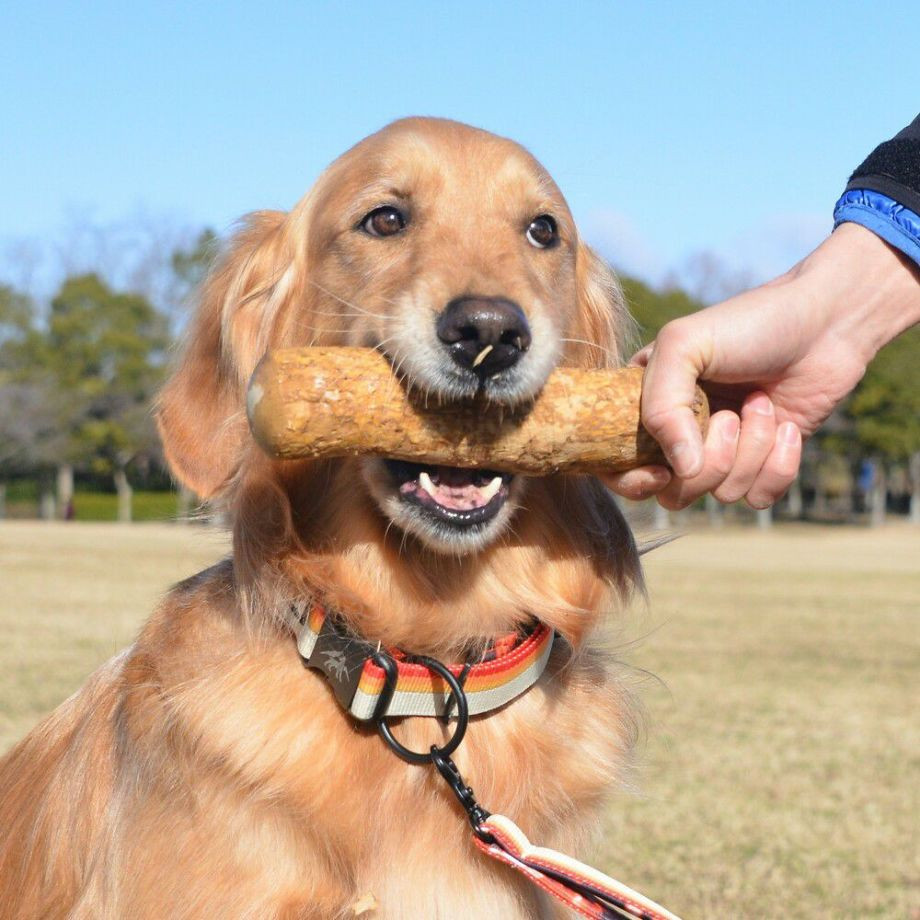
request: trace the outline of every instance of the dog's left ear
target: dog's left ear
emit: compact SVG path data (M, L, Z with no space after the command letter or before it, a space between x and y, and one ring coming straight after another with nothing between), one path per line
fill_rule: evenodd
M576 340L567 343L566 355L569 363L586 368L620 367L633 337L634 323L627 310L621 286L612 269L586 244L579 242L576 252L576 280L577 308L569 338Z
M159 396L155 415L165 455L174 476L202 498L209 498L222 491L236 471L248 431L244 409L245 385L256 363L272 341L281 305L290 294L290 262L282 233L285 217L282 212L258 212L246 218L200 289L196 312L189 325L178 365Z

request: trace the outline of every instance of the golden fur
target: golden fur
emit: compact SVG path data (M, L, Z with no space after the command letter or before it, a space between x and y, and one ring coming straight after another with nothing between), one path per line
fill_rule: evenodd
M624 763L633 734L628 706L611 665L592 637L596 626L640 579L635 544L609 493L591 477L549 477L524 483L510 520L488 545L453 554L435 551L390 524L371 497L360 461L274 463L249 438L242 405L245 382L266 348L309 344L361 344L384 349L412 385L428 386L422 332L450 299L466 293L510 297L521 304L541 345L542 364L522 386L534 391L555 362L595 366L615 362L626 321L615 279L580 241L563 198L543 168L512 142L450 121L408 118L366 139L335 162L291 213L259 212L247 218L204 285L177 370L161 396L158 415L165 451L178 479L224 504L233 529L233 557L173 588L130 648L113 659L0 762L0 918L345 918L361 896L373 894L376 918L559 917L541 893L474 849L464 816L437 771L397 760L372 729L357 725L336 704L323 678L303 668L284 614L290 603L321 595L369 639L451 660L478 638L502 633L535 614L563 636L539 685L498 712L474 719L454 759L486 808L511 816L535 842L578 852L592 832L605 792ZM414 232L396 246L354 232L360 216L394 195L412 206ZM522 241L527 222L544 211L556 215L562 243L540 252ZM395 727L402 741L420 750L445 736L437 720L413 719Z

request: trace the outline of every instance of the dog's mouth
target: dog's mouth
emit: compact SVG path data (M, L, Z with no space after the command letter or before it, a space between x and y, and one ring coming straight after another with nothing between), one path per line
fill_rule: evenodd
M383 515L407 534L413 536L429 549L458 556L484 549L504 531L519 504L527 482L527 477L489 469L467 469L448 466L429 465L367 456L361 463L363 479Z
M415 507L439 524L461 530L486 524L497 516L509 497L513 474L483 469L468 469L446 466L427 466L420 464L387 459L385 466L396 487L400 502Z

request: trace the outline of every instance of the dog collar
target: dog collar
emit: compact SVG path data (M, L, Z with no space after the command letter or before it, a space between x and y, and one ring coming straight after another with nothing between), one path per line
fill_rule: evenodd
M297 638L297 647L306 667L321 671L329 681L339 703L357 720L368 721L385 717L418 716L446 717L450 714L451 696L445 680L424 665L412 661L412 656L397 649L381 649L349 631L341 618L315 602L307 612L294 614L293 624ZM545 670L553 644L554 631L538 622L529 630L500 637L478 662L446 665L463 688L471 715L481 714L501 707L533 686Z

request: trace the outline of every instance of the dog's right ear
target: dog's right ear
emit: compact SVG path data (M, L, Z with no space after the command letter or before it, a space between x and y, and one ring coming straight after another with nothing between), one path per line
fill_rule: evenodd
M635 324L627 309L620 284L612 269L585 243L579 241L576 252L576 282L578 307L574 321L572 353L578 366L593 368L608 368L621 366Z
M258 360L269 346L278 309L279 278L289 276L290 262L285 259L282 229L286 214L268 211L251 214L214 267L199 292L197 309L186 333L176 369L159 396L155 415L166 458L175 477L203 499L218 493L237 470L247 432L244 404L245 385Z

